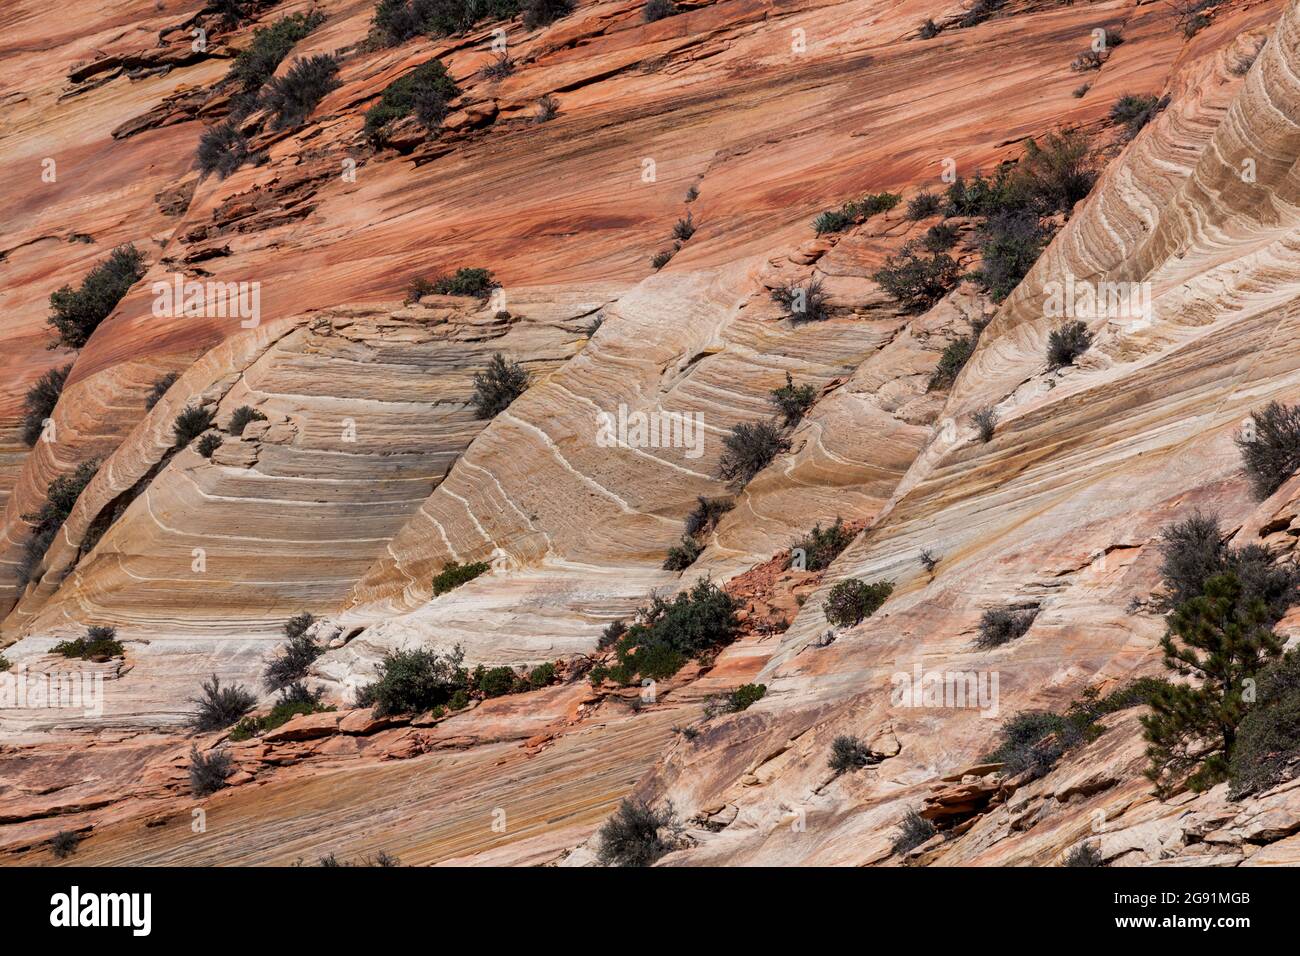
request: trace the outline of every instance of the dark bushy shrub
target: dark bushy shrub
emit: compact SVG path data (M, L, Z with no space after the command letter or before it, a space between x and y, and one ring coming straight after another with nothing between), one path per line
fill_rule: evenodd
M994 407L984 407L970 414L971 423L977 428L982 441L987 443L993 438L998 420L998 415Z
M476 415L479 419L490 419L504 411L525 391L528 385L528 375L521 365L515 362L508 362L501 353L496 353L485 370L474 377L474 394L472 400Z
M444 564L442 571L433 578L432 584L434 596L439 596L456 588L490 570L490 565L486 562L471 562L463 564L454 561Z
M383 92L378 103L365 113L365 130L374 140L382 142L382 131L390 122L413 114L422 124L431 129L439 125L449 110L448 103L461 92L449 75L444 64L438 60L430 60L391 83Z
M273 114L272 127L277 130L301 125L325 96L341 84L338 78L339 62L333 55L319 54L310 57L297 59L284 75L273 78L267 86L262 104Z
M888 257L881 269L877 270L872 277L875 282L909 312L917 313L926 311L957 285L961 277L958 263L945 253L937 253L927 257L918 256L912 244L908 243L903 246L898 255Z
M191 725L199 731L221 730L235 723L256 705L256 698L241 685L222 688L218 676L213 674L210 680L201 685L203 695L190 701L198 706Z
M857 738L847 735L840 735L833 740L831 755L827 766L838 773L850 772L880 761L879 757L873 753L867 745Z
M41 561L58 530L70 514L77 499L96 474L99 466L99 459L94 459L80 464L72 474L58 476L48 484L46 500L36 512L22 514L20 518L32 526L31 536L26 540L17 573L21 584L25 584L34 578Z
M246 740L278 728L297 716L335 710L321 704L322 690L309 690L305 683L298 681L281 688L279 696L268 714L262 717L243 717L230 732L229 739L233 742Z
M650 866L672 849L683 829L670 804L660 810L654 810L642 800L624 799L618 809L600 829L597 857L603 866L633 867Z
M932 822L924 818L915 810L909 810L900 824L898 835L893 842L892 849L895 854L905 853L923 844L936 834L936 828Z
M538 124L548 122L554 118L559 112L559 102L553 95L547 94L538 99L537 110L534 119Z
M80 841L80 837L72 832L60 830L50 840L51 851L56 858L65 859L75 853Z
M507 52L501 51L480 71L484 78L494 80L500 80L506 78L515 72L516 65L512 57Z
M1049 368L1055 369L1073 364L1078 357L1085 353L1092 343L1092 337L1085 324L1078 320L1072 320L1053 330L1048 337L1047 357Z
M1127 94L1118 98L1110 110L1110 119L1125 128L1125 139L1131 139L1156 116L1165 102L1153 95L1141 95Z
M145 275L145 263L143 255L131 244L117 247L107 259L97 264L85 278L77 290L65 285L50 295L51 314L46 320L59 334L60 343L65 347L75 349L83 347L97 327L113 310L132 285Z
M931 391L950 387L971 356L974 352L980 332L976 330L972 334L963 336L949 343L945 348L927 386L927 390Z
M1075 847L1066 857L1064 865L1068 867L1099 867L1104 865L1102 858L1098 850L1090 844L1085 842Z
M928 190L922 190L909 200L907 210L907 219L914 221L920 221L935 215L941 210L941 198Z
M1235 799L1266 790L1293 777L1300 766L1300 654L1293 650L1259 672L1257 683L1257 699L1246 711L1237 728L1229 764L1230 796Z
M574 7L574 0L525 0L523 11L523 24L526 29L530 30L540 27L547 26L571 13Z
M554 683L556 679L556 669L553 663L548 662L537 666L529 672L527 680L531 688L538 689Z
M378 666L379 678L363 690L362 699L372 706L377 716L395 713L419 713L446 705L455 693L467 688L469 678L463 666L463 650L458 644L449 654L441 654L424 649L388 653Z
M305 612L290 619L284 626L285 643L281 645L277 654L268 664L264 673L264 684L268 690L279 690L306 677L311 664L324 653L324 649L305 633L315 620L314 616Z
M179 377L179 373L168 373L155 380L146 398L146 409L153 409Z
M981 266L970 274L996 302L1001 302L1016 288L1038 259L1050 236L1040 224L1037 215L1027 210L996 213L977 230L977 240L981 257Z
M823 607L826 618L830 623L843 627L852 627L873 614L883 605L893 590L893 583L888 581L877 582L869 584L858 579L847 579L837 583L829 593Z
M1090 158L1087 140L1075 130L1045 135L1041 145L1034 139L1028 140L1015 174L1020 186L1044 215L1060 212L1068 215L1076 203L1087 196L1096 181L1097 172Z
M175 438L174 447L183 448L214 425L211 411L199 406L192 405L187 407L179 413L174 421L173 430Z
M701 545L688 535L683 535L679 544L670 548L662 567L664 570L677 571L683 571L696 561L704 549Z
M262 412L249 406L245 405L236 409L231 415L228 430L235 437L241 436L246 426L254 421L266 421L266 416Z
M767 689L766 685L749 683L741 686L729 694L729 707L732 712L742 712L765 696Z
M1300 406L1288 406L1272 401L1261 410L1252 412L1253 431L1237 437L1236 442L1255 495L1260 500L1268 498L1300 468Z
M432 290L434 294L446 295L471 296L481 298L487 298L497 285L489 269L474 267L461 267L451 276L443 275L438 277L433 281Z
M201 754L196 745L192 745L190 756L189 778L192 793L199 797L205 797L225 787L227 778L232 774L230 755L223 749Z
M1037 609L1018 610L1007 607L986 610L980 620L978 634L974 642L976 647L983 649L998 647L1022 636L1027 632L1037 615Z
M790 443L773 423L765 421L754 423L738 423L723 440L724 452L719 461L719 477L741 486L747 483L773 460L777 454L790 450Z
M220 447L223 442L222 436L214 432L210 432L203 435L199 440L196 446L196 450L198 454L205 458L211 458L216 449Z
M317 11L298 13L283 17L268 27L254 28L251 44L237 54L235 60L224 81L235 85L247 92L254 92L273 76L277 68L295 45L307 36L325 20L325 16Z
M104 660L125 655L123 645L117 640L115 628L106 626L91 626L84 637L58 643L53 647L51 652L71 659L94 660Z
M675 15L681 11L671 0L646 0L642 10L643 22L650 23Z
M796 551L802 551L804 555L804 570L813 571L824 570L852 541L857 534L844 527L842 519L838 516L833 524L823 529L819 522L814 527L806 536L795 541L792 546L791 565L793 566Z
M28 390L25 397L22 424L22 439L27 446L34 446L43 433L46 420L51 416L64 387L68 375L72 368L71 364L60 368L48 369Z
M804 285L790 280L772 290L770 294L772 300L780 306L786 318L795 323L813 322L825 320L830 316L826 295L820 278L814 278Z
M958 19L958 27L965 28L975 26L989 19L999 10L1005 6L1006 0L975 0L975 3Z
M680 592L671 602L655 595L649 606L638 611L636 622L624 630L614 644L618 663L608 669L600 665L591 672L592 683L598 683L607 678L627 685L637 676L659 680L671 677L689 659L730 643L739 633L740 624L736 618L737 602L721 589L701 578L691 589Z
M960 230L957 225L947 222L943 222L931 226L924 235L921 241L922 248L931 253L947 252L956 244L960 235Z
M795 386L791 374L787 371L785 385L772 390L770 394L770 400L782 417L783 423L787 428L796 426L816 401L816 391L812 385L806 384Z
M200 170L206 175L215 172L222 179L228 177L247 161L250 156L247 139L236 124L230 121L225 121L206 128L201 134L197 153L197 158Z
M676 250L662 250L656 253L651 259L651 266L657 271L663 268L672 258Z
M694 234L697 228L693 222L693 214L689 212L687 216L676 221L673 228L673 237L679 242L684 242L690 239Z
M685 533L693 538L712 532L723 515L734 508L734 501L731 497L709 498L698 496L696 507L690 512L685 520Z

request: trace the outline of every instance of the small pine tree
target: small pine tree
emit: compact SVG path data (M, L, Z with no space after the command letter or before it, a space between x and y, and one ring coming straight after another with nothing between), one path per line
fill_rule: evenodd
M1169 629L1162 641L1165 665L1178 674L1199 679L1198 685L1170 684L1160 687L1151 698L1152 713L1143 718L1151 765L1147 773L1163 797L1184 785L1200 791L1226 779L1237 727L1243 717L1245 682L1282 653L1282 642L1269 628L1265 602L1245 597L1242 581L1231 571L1208 579L1203 594L1180 604L1169 617Z

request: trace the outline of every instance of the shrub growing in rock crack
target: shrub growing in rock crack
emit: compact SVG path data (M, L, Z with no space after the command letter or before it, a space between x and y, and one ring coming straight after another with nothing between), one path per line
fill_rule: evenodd
M651 257L651 266L657 271L663 268L672 258L676 251L676 248L668 250L662 250Z
M210 432L202 435L196 446L197 453L203 457L210 459L215 451L222 445L223 441L221 434Z
M960 230L957 225L947 222L942 222L929 227L921 240L921 247L927 251L933 253L948 252L956 243L960 235Z
M878 759L868 746L859 739L849 735L840 735L833 740L828 767L838 773L850 772L878 762Z
M918 35L920 39L931 39L937 36L942 32L942 28L936 24L933 19L927 19L918 29Z
M941 203L941 198L928 190L923 190L914 196L908 203L907 218L913 221L919 221L935 215L940 211Z
M1210 25L1212 21L1205 11L1224 1L1222 0L1172 0L1170 5L1174 17L1185 37L1190 38L1202 29Z
M997 647L1023 636L1031 626L1037 614L1037 609L1019 610L1007 607L986 610L980 620L978 634L974 642L976 647L987 649Z
M968 335L962 336L951 342L946 346L934 371L931 375L927 387L929 391L950 387L973 354L983 327L979 325Z
M919 256L911 243L906 243L898 254L887 258L883 266L872 275L873 280L908 312L917 313L929 310L960 281L960 270L956 261L945 253L937 253L927 257Z
M685 532L693 538L711 532L720 520L723 515L734 508L734 501L731 497L708 498L699 495L695 508L685 518Z
M550 122L559 112L559 102L553 95L547 94L539 99L534 120L538 123Z
M918 556L920 562L924 568L929 573L933 573L941 560L928 549L923 549Z
M719 461L718 470L719 477L740 486L746 484L773 460L777 454L790 450L790 443L775 424L765 421L753 423L738 423L723 440L724 452Z
M480 71L484 78L494 80L504 79L515 72L516 64L508 52L501 51Z
M484 371L475 375L472 402L477 418L490 419L507 409L528 387L528 374L519 363L507 361L501 353L496 353Z
M46 500L37 511L22 514L20 518L32 526L31 535L25 542L17 573L21 583L25 584L32 579L56 533L70 514L79 496L96 474L99 466L99 459L94 459L79 464L72 474L59 476L52 480L47 487Z
M1124 140L1131 140L1168 104L1168 98L1159 98L1153 95L1140 95L1126 94L1118 99L1110 110L1110 119L1124 127Z
M908 810L900 824L899 832L893 843L892 849L895 854L905 853L921 845L937 833L934 823L922 817L916 810Z
M210 680L201 685L202 695L189 701L198 707L192 719L192 726L199 731L221 730L234 724L256 705L256 698L241 685L222 687L217 675L213 674Z
M76 290L66 284L50 295L51 313L46 322L58 332L60 344L67 348L76 349L83 347L97 327L113 310L132 285L145 275L145 258L133 245L127 244L114 249L108 258L95 265Z
M958 19L958 27L965 28L975 26L990 18L998 11L1005 6L1006 0L975 0L975 3Z
M852 627L873 614L885 603L893 589L893 583L888 581L869 583L855 579L846 579L837 583L830 591L823 605L824 614L830 623L843 627Z
M241 436L246 426L254 421L266 421L266 415L260 411L247 405L239 407L232 412L228 427L228 431L235 437Z
M325 96L340 85L338 78L339 62L333 55L319 54L303 59L297 59L284 75L272 79L267 86L262 103L272 115L272 127L278 130L301 125Z
M823 529L819 521L808 534L796 540L792 546L789 566L796 566L798 553L802 552L804 570L813 571L824 570L852 541L857 534L844 527L842 519L838 516L832 524Z
M378 103L365 113L365 132L375 143L383 143L383 129L396 120L412 115L428 129L436 129L449 110L448 103L460 94L460 90L449 75L444 64L438 60L430 60L394 81L383 92Z
M306 632L315 621L314 615L304 612L289 619L282 628L286 639L267 666L263 678L265 687L273 692L305 678L311 665L325 650Z
M238 53L224 81L248 92L254 92L273 76L277 68L296 44L306 37L325 20L325 16L317 11L292 14L281 18L270 26L254 28L250 45Z
M50 840L51 851L56 858L64 859L72 855L76 852L81 838L76 834L69 831L60 830Z
M247 139L234 122L225 121L206 128L201 134L197 153L197 158L200 170L205 174L216 173L222 179L229 176L248 160L250 155Z
M980 226L976 234L981 257L981 266L970 274L996 302L1001 302L1016 288L1038 259L1050 236L1042 226L1036 214L1028 210L1018 210L997 213Z
M629 798L622 801L617 810L599 830L597 857L603 866L633 867L650 866L673 849L683 829L670 802L657 811L643 801Z
M174 447L183 448L214 425L211 411L199 406L192 405L187 407L179 413L173 423L174 441Z
M22 423L22 439L27 446L34 446L41 436L45 427L45 421L50 418L63 389L72 366L70 364L61 368L52 368L43 373L28 390L25 396Z
M191 745L189 775L191 790L195 796L204 797L212 794L226 786L226 781L233 771L229 754L223 749L202 753L198 750L197 745Z
M1078 320L1072 320L1053 330L1049 336L1047 351L1048 368L1055 369L1073 364L1078 357L1085 353L1092 343L1092 337L1085 324Z
M421 648L387 653L379 665L377 680L360 691L357 706L373 706L376 716L398 713L421 713L447 704L456 693L467 689L469 677L463 666L464 650L457 644L450 653L442 654Z
M676 221L673 228L673 238L680 242L684 242L690 239L694 234L697 228L693 222L693 214L688 212L687 216Z
M814 277L803 285L793 280L788 280L770 291L770 298L781 307L785 317L795 324L822 321L830 317L826 294L820 277Z
M157 404L179 377L179 373L167 373L155 380L146 398L146 408L151 409Z
M1254 493L1259 500L1269 497L1300 468L1300 406L1289 406L1273 401L1260 410L1251 412L1253 428L1235 439Z
M433 577L432 586L434 596L439 596L452 590L474 579L490 570L490 565L486 562L468 562L463 564L456 561L446 562L440 572Z
M816 400L816 391L812 385L806 384L795 386L791 374L787 371L785 385L772 390L770 394L770 400L780 414L785 427L791 428L797 425Z
M678 571L683 571L695 562L704 549L701 545L688 535L683 535L679 544L670 548L662 566L663 570Z
M989 405L970 414L970 421L978 430L981 440L986 443L993 438L998 419L998 415L995 409Z
M71 659L103 661L124 655L124 647L116 638L116 628L97 625L89 627L85 636L73 640L58 642L50 652Z

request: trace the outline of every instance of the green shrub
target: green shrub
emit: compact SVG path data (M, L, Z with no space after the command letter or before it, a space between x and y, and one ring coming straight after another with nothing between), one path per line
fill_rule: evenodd
M683 571L696 561L703 550L702 546L691 537L684 534L681 539L679 544L670 548L662 566L663 570L678 571Z
M1118 98L1110 110L1110 119L1125 128L1125 139L1131 139L1157 115L1168 101L1152 95L1141 95L1127 94Z
M1203 594L1179 605L1168 617L1168 630L1162 641L1165 666L1179 675L1196 678L1197 685L1164 684L1151 699L1152 713L1142 718L1151 764L1147 774L1162 797L1184 786L1201 791L1227 779L1236 739L1236 730L1245 713L1244 693L1249 681L1282 652L1282 643L1269 627L1267 609L1262 601L1249 599L1238 576L1230 571L1208 579Z
M189 405L177 415L173 425L174 439L174 447L183 448L214 425L211 411L196 405Z
M816 391L812 385L806 384L795 386L791 374L787 371L785 385L770 391L770 400L782 417L784 427L795 427L816 401Z
M901 195L887 192L866 195L862 199L848 202L837 209L825 211L814 220L813 226L819 235L841 231L857 222L859 218L866 219L893 209L902 199Z
M975 646L982 649L998 647L1022 636L1027 632L1037 615L1039 609L1018 610L1007 607L986 610L980 620L978 634L974 642Z
M600 650L604 650L615 645L624 635L627 631L627 626L625 621L621 620L616 620L605 627L602 632L597 645Z
M634 675L654 679L665 679L675 674L687 660L729 643L739 634L740 625L736 617L738 605L726 592L702 578L691 589L679 592L671 602L655 595L650 605L639 611L635 623L625 629L614 644L618 662L614 677L627 684Z
M958 19L958 28L964 28L973 27L991 18L994 14L1005 6L1006 0L975 0L975 3Z
M647 0L642 9L642 15L644 22L649 23L655 22L678 14L681 10L670 0Z
M444 564L442 571L434 576L432 584L434 596L439 596L456 588L491 570L488 562L472 562L464 564L453 561Z
M829 593L823 607L826 618L832 624L843 627L852 627L873 614L883 605L893 590L893 583L888 581L877 582L869 584L858 579L846 579L837 583Z
M941 198L927 190L923 190L914 196L908 203L907 218L913 221L919 221L935 215L941 210Z
M946 189L942 212L945 217L989 217L1001 212L1015 211L1026 208L1031 200L1026 194L1024 184L1014 177L1015 164L1005 163L998 167L992 179L987 179L979 172L969 181L960 176Z
M229 433L237 437L241 436L246 426L254 421L266 421L266 415L250 406L244 405L236 409L231 415L228 428Z
M507 409L528 387L529 375L519 363L507 361L501 353L496 353L484 371L475 375L472 401L477 418L490 419Z
M190 701L198 706L192 720L192 726L199 731L221 730L235 723L256 705L256 698L240 685L222 688L218 676L213 673L211 680L203 683L201 696Z
M693 538L712 532L723 515L734 508L734 501L731 497L709 498L698 496L696 507L690 512L685 520L685 533Z
M198 165L203 174L217 173L218 177L223 179L231 175L250 158L250 154L247 137L241 131L236 123L228 120L206 128L201 132L197 154Z
M605 866L632 867L650 866L672 849L683 828L676 817L671 804L660 810L654 810L642 800L625 799L599 831L598 861Z
M338 78L339 62L333 55L319 54L306 58L297 58L284 75L273 78L267 85L262 105L273 115L272 126L276 130L300 126L325 96L341 84Z
M60 396L72 367L70 363L62 368L52 368L43 373L28 390L25 396L22 423L22 439L27 446L34 446L43 433L46 420L50 418Z
M286 639L265 669L263 680L267 690L279 690L300 680L306 676L312 663L323 654L325 650L305 632L315 621L314 615L304 612L292 618L284 625L283 630Z
M77 499L97 473L99 460L93 459L80 464L72 474L58 476L47 485L47 499L37 511L20 515L22 520L31 524L31 534L25 543L17 572L20 582L25 584L34 578L41 561L57 532L71 513Z
M1236 799L1266 790L1293 777L1300 762L1300 653L1292 650L1259 672L1257 682L1257 700L1249 706L1237 727L1228 768L1231 798Z
M981 266L970 274L996 302L1001 302L1016 288L1038 259L1050 236L1040 224L1037 215L1027 210L996 213L977 230L977 241L981 257Z
M523 22L525 29L531 30L540 27L548 26L557 20L571 13L574 7L574 0L525 0L523 10Z
M828 766L837 773L851 772L877 762L881 759L872 752L868 746L857 738L847 735L840 735L834 739Z
M905 853L923 844L936 834L936 828L932 822L924 818L915 810L909 810L900 824L899 833L892 844L892 849L895 854Z
M52 652L71 659L93 660L124 656L123 644L116 640L116 628L105 626L91 626L84 637L58 643L52 648Z
M251 44L236 55L235 60L224 81L237 86L247 92L256 91L273 76L277 68L295 45L307 36L325 20L325 16L317 11L306 13L297 13L281 18L269 27L254 28Z
M463 667L463 650L458 644L450 653L442 654L424 649L389 652L378 666L378 679L362 691L361 698L373 705L377 716L395 713L420 713L447 704L455 693L468 688L468 675Z
M281 694L267 715L257 718L247 716L241 719L230 732L229 739L233 742L240 742L276 729L298 716L335 710L321 703L322 690L311 690L300 680L279 689Z
M1049 134L1043 138L1041 146L1034 138L1027 141L1024 154L1017 165L1015 175L1021 187L1042 214L1070 213L1075 204L1087 196L1096 181L1097 172L1090 158L1087 140L1077 130Z
M146 398L146 409L153 409L179 377L179 373L168 373L155 380Z
M956 261L944 253L936 253L927 258L917 255L912 243L903 246L898 255L888 257L883 266L871 276L875 282L909 312L917 313L926 311L957 285L960 279L960 270Z
M856 534L844 527L842 519L838 516L833 524L824 529L818 522L808 534L794 542L789 566L793 566L795 551L804 552L804 570L819 571L828 567L831 563L853 540Z
M64 859L72 855L76 852L81 838L76 834L69 831L59 830L50 841L51 851L56 858Z
M210 432L205 434L200 438L196 447L196 452L205 458L211 458L216 449L220 447L223 442L222 436L214 432Z
M201 754L196 745L191 745L189 775L191 790L194 796L205 797L225 787L227 778L233 773L230 756L224 749Z
M753 423L738 423L723 440L724 451L719 461L718 470L719 477L741 486L748 483L755 475L769 464L777 455L790 449L790 443L773 423L764 421Z
M435 279L432 287L434 294L447 295L472 296L482 298L488 297L497 285L489 269L475 267L461 267L451 276L442 275Z
M998 414L992 406L986 406L970 414L970 421L978 430L981 440L986 443L993 438L998 420Z
M534 689L545 687L555 682L556 678L556 669L553 663L548 662L537 666L530 671L527 679L530 686Z
M947 252L954 247L960 237L960 230L957 225L949 222L942 222L929 227L921 240L921 246L925 251L933 253Z
M107 259L95 265L76 291L66 284L50 296L51 313L46 322L58 332L60 344L67 348L78 349L84 346L99 324L109 316L118 303L134 283L145 275L145 258L133 245L128 244L116 248Z
M770 298L781 307L785 318L797 324L807 322L822 321L830 317L826 294L820 278L814 278L807 283L802 285L790 279L770 292Z
M1253 430L1235 439L1254 494L1260 500L1268 498L1300 468L1300 406L1289 406L1273 401L1258 411L1252 411Z
M1244 586L1244 601L1249 604L1263 602L1267 626L1274 626L1300 598L1300 571L1290 565L1277 565L1268 550L1258 545L1229 548L1215 518L1196 512L1189 519L1166 526L1160 533L1160 547L1163 558L1161 570L1164 586L1152 601L1157 609L1167 612L1204 593L1206 582L1215 575L1232 572Z
M766 685L749 683L739 687L729 695L729 704L731 712L741 712L765 696L767 689Z
M854 217L843 207L838 210L829 210L821 213L812 221L812 226L818 236L842 231L854 223Z
M430 60L391 83L383 92L378 103L365 113L365 131L371 138L382 142L382 131L390 122L413 114L422 124L431 129L439 125L449 110L448 103L461 93L448 73L445 65L440 60Z
M935 369L926 388L931 391L950 387L975 351L982 328L981 326L968 335L962 336L951 342L946 346Z
M489 698L507 695L516 692L520 687L521 681L513 668L506 666L500 666L484 670L479 674L476 683L477 690Z
M1092 345L1092 337L1085 324L1078 320L1072 320L1053 330L1049 336L1047 351L1048 367L1054 369L1070 365Z

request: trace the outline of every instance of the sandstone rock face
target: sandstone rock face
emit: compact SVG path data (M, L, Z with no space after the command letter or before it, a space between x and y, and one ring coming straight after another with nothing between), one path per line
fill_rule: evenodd
M116 626L127 647L97 717L0 710L0 850L29 856L62 820L90 830L75 862L265 863L389 850L407 862L590 863L592 831L629 790L676 805L691 839L664 863L1053 865L1085 839L1111 864L1286 865L1299 830L1287 785L1238 806L1216 791L1179 804L1156 801L1142 777L1142 743L1131 711L1046 777L1024 784L983 763L1001 718L1025 709L1063 707L1083 689L1158 670L1161 619L1127 607L1157 584L1159 527L1197 507L1216 511L1239 543L1260 540L1281 556L1294 548L1300 486L1252 501L1231 436L1253 407L1300 390L1295 321L1300 8L1280 0L1221 8L1209 28L1185 40L1161 5L1017 3L988 23L917 39L926 4L710 3L649 25L632 2L589 2L545 31L508 27L515 74L487 80L489 24L458 38L363 50L372 6L323 1L327 22L294 52L343 51L340 81L302 128L254 137L265 158L222 180L191 168L198 133L229 105L208 93L250 31L217 32L208 56L190 55L185 28L198 14L72 0L69 31L43 56L0 50L0 71L25 78L0 131L0 190L20 213L0 255L8 378L0 393L0 583L7 659L43 667L53 643L96 623ZM302 717L233 749L240 775L214 799L237 825L198 848L177 813L187 749L176 731L203 676L254 684L286 618L304 609L330 619L309 678L343 708L391 650L462 645L470 665L531 664L592 654L603 625L704 574L746 601L747 633L713 662L683 672L651 702L573 682L409 723L346 710ZM999 306L965 283L924 314L904 314L869 276L932 223L896 210L814 240L812 216L866 192L942 189L944 170L987 170L1061 124L1081 128L1111 162L1022 284ZM151 268L76 356L45 350L47 295L127 239L146 250ZM1094 345L1075 367L1046 369L1049 288L1067 277L1148 284L1152 314L1090 320ZM389 82L436 55L465 91L437 137L403 125L387 150L366 143L362 115ZM770 394L789 374L818 395L784 452L740 490L717 477L732 426L772 416ZM93 457L103 462L28 584L15 577L27 523L51 480ZM154 284L174 277L260 283L261 319L156 314ZM43 369L71 360L74 368L53 416L56 442L16 445L22 393ZM997 693L976 707L901 706L891 690L921 672L972 674ZM866 529L823 576L784 570L794 537L837 516ZM470 409L473 378L497 351L524 365L530 387L490 423ZM847 577L895 582L889 602L859 626L831 628L821 608L828 588ZM469 266L490 267L503 287L491 300L435 296L399 305L407 281ZM736 498L685 574L661 568L698 496ZM1038 609L1028 634L994 651L971 644L981 612L1004 604ZM1116 142L1109 106L1128 92L1169 93L1170 103L1131 143ZM833 313L824 323L792 323L769 295L782 282L821 281ZM224 441L210 458L175 446L172 421L192 404L210 410ZM768 687L758 704L677 735L707 697L753 681ZM1124 36L1082 96L1070 62L1099 26L1124 26ZM959 834L897 856L891 831L912 808ZM992 318L952 389L928 388L942 349ZM843 733L868 742L874 762L850 774L827 770L830 742ZM448 562L488 562L489 572L436 597L432 577ZM628 440L618 422L690 423L666 444ZM649 263L688 212L697 230L658 272ZM981 443L969 414L991 406L1000 418L993 440ZM164 371L181 376L151 411L144 395ZM266 416L231 435L230 414L246 404ZM549 123L529 118L544 93L561 103ZM57 158L58 179L37 192L44 153ZM975 266L969 228L953 255ZM62 793L65 775L95 779ZM497 807L518 825L490 827Z

